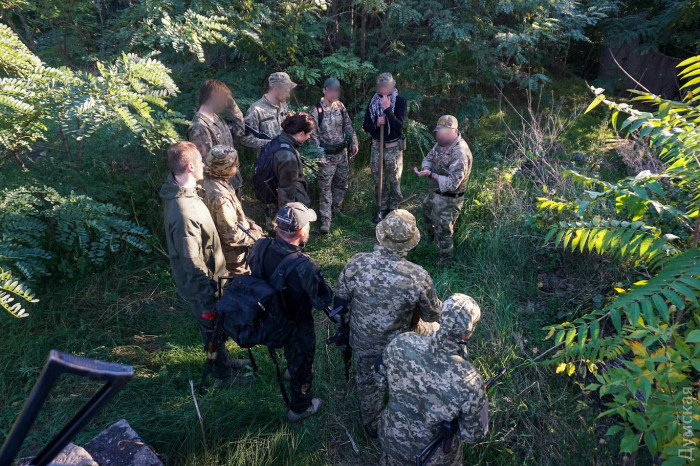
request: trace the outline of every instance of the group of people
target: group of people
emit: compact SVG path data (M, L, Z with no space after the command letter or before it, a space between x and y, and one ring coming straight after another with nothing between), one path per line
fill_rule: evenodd
M471 297L457 293L441 304L428 273L405 257L422 239L413 214L400 208L406 102L397 92L393 75L384 72L377 78L377 91L367 107L363 127L372 136L371 167L379 200L375 251L355 254L342 270L334 293L318 266L303 250L310 239L311 224L320 218L320 233L329 233L333 212L341 209L347 185L349 160L358 153L358 141L346 108L339 100L340 84L334 77L325 80L322 99L308 112L288 113L287 101L295 85L285 72L270 74L268 92L248 109L245 118L225 83L208 79L200 89L199 107L188 130L188 140L175 143L167 150L167 163L171 173L161 189L168 251L178 294L190 304L205 346L214 332L219 277L254 273L269 281L282 262L293 253L302 258L288 274L282 295L285 314L295 328L284 348L290 392L288 419L295 422L318 412L322 402L312 392L316 338L312 310L343 309L333 319L336 329L350 334L347 343L352 349L362 421L368 436L381 439L385 464L415 463L415 455L438 433L441 421L456 421L459 426L458 438L471 443L486 434L488 427L488 404L483 378L467 359L465 345L480 317L480 309ZM452 232L461 208L472 161L469 147L459 134L457 118L447 115L440 118L436 127L436 143L414 173L429 178L430 191L422 204L429 235L436 243L439 263L447 264L452 258ZM242 209L240 190L243 183L233 138L241 137L242 144L260 151L271 150L277 203L266 206L267 235ZM320 190L319 217L311 207L298 148L308 140L324 154L317 174ZM232 359L221 344L212 371L217 388L233 385L237 370L250 362L246 359ZM437 450L432 464L460 464L463 451L458 440L452 447ZM379 188L385 180L388 189Z

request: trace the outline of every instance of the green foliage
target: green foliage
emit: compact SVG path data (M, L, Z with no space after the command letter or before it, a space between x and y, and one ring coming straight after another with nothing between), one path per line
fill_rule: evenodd
M0 300L7 311L18 317L27 316L19 302L10 307L10 293L30 302L35 302L33 294L26 287L25 282L37 283L41 278L52 274L60 280L66 280L103 262L108 253L118 253L126 245L145 252L151 251L146 241L151 236L145 229L126 219L128 212L113 205L96 201L86 196L73 194L63 196L53 189L46 187L23 187L0 191L0 265L2 289Z
M609 253L616 259L633 267L631 275L643 275L627 289L616 287L618 294L603 308L586 314L573 321L548 327L549 335L560 348L550 363L557 364L557 371L572 375L578 366L581 373L592 372L598 381L585 387L607 397L607 408L600 416L616 416L617 424L608 430L608 436L622 431L621 452L634 452L643 444L653 456L659 455L666 464L684 464L683 448L696 440L694 434L700 424L700 413L693 392L693 380L700 369L700 322L697 311L700 294L700 251L697 246L700 233L700 163L696 156L700 134L699 79L700 59L699 55L682 62L681 79L688 79L683 88L691 88L683 101L670 101L640 91L634 100L657 107L653 114L608 100L599 89L593 89L596 95L587 112L604 102L612 111L612 124L620 131L647 139L665 165L661 174L646 172L612 183L572 172L567 173L587 189L582 199L573 201L540 198L538 206L543 215L556 223L549 226L546 239L573 251Z

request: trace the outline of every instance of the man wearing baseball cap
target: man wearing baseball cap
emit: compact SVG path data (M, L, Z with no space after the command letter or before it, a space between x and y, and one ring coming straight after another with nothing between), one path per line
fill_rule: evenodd
M281 124L289 112L287 103L293 90L297 85L290 78L286 72L274 72L268 78L268 91L264 96L249 107L245 117L245 125L259 134L250 131L241 139L244 145L257 151L263 148L270 140L282 132ZM258 137L264 134L271 139Z
M437 252L437 262L440 267L448 266L451 262L453 254L453 240L454 228L463 204L464 194L472 164L472 154L468 145L462 138L459 132L457 119L451 115L444 115L439 118L435 130L437 142L422 161L422 167L420 171L414 166L415 173L421 177L427 177L430 190L422 204L423 215L427 225L428 236L435 241Z
M318 265L312 261L308 255L302 254L303 259L292 269L287 271L283 295L284 311L287 318L294 322L295 330L283 349L288 364L287 368L291 377L290 384L290 409L287 414L288 421L297 421L315 414L321 405L321 399L312 397L313 365L315 350L315 331L311 308L322 310L328 308L332 302L332 290L325 280ZM301 254L309 239L310 223L317 220L317 215L313 210L298 202L291 202L278 209L276 220L276 238L264 238L256 242L251 249L248 262L253 271L261 270L262 278L268 281L280 262L290 254Z
M358 140L346 107L339 100L341 87L339 80L331 76L324 82L323 91L324 96L309 112L316 124L309 145L316 147L323 152L323 158L319 168L318 176L319 192L319 211L321 218L321 233L329 233L332 219L332 211L340 211L348 184L349 159L355 156L358 151Z

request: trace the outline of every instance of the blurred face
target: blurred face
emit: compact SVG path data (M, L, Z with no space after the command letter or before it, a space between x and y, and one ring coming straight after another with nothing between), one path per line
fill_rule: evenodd
M301 231L301 241L306 244L309 240L310 236L310 224L307 224Z
M443 129L436 132L436 138L437 142L440 146L445 147L451 144L457 136L459 130L455 129Z
M273 87L272 89L273 93L278 101L281 102L286 102L290 99L292 89L291 88L279 87Z
M340 92L340 88L324 88L323 91L325 99L330 103L331 103L335 102L339 100Z
M311 132L306 133L306 132L301 131L291 136L300 144L300 145L307 141L311 136Z
M198 150L194 163L190 164L192 173L196 181L201 181L204 177L204 164L201 155Z
M384 85L378 85L377 88L377 93L383 96L387 96L391 94L394 90L396 86L392 85L382 84Z
M210 107L214 113L221 113L229 107L230 94L225 92L214 92L208 102Z

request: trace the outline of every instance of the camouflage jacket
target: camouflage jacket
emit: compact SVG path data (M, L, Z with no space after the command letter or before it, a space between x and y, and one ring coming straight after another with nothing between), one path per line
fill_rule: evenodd
M254 241L236 225L236 221L248 229L256 223L245 216L241 203L228 181L224 179L207 177L200 183L202 188L200 194L211 215L219 235L223 252L227 263L235 262L235 257L241 253L233 248L250 246Z
M278 105L274 105L264 96L249 107L245 117L245 124L259 132L264 133L273 138L282 133L281 123L287 117L288 111L288 104L284 102ZM260 139L251 134L246 134L242 139L243 144L247 147L254 149L258 151L268 143L269 139Z
M218 277L227 275L225 260L222 251L219 236L209 211L198 195L198 188L184 188L179 186L171 173L159 192L164 202L164 225L167 247L172 270L172 274L180 296L187 301L195 312L206 314L214 310Z
M432 178L428 179L431 189L435 189L441 192L456 193L460 193L465 190L472 164L472 154L467 143L459 135L452 144L443 150L443 148L437 144L431 149L422 161L422 167L428 167L439 176L437 181Z
M488 402L483 378L473 365L467 360L464 348L445 339L438 340L435 335L427 336L411 333L404 333L395 338L384 351L378 379L388 388L389 394L388 402L380 420L379 435L383 450L389 455L407 464L415 463L415 456L440 432L442 422L458 418L459 432L449 453L445 454L440 447L431 464L442 465L462 464L462 448L459 440L472 443L483 437L488 430ZM436 350L433 343L441 340L441 346Z
M346 135L351 135L351 146L357 146L358 142L357 137L352 125L352 122L344 105L339 101L333 102L329 107L323 98L320 102L322 111L324 115L320 127L318 126L319 114L317 106L313 106L309 112L316 124L309 142L310 146L321 147L321 142L328 145L339 145L345 142Z
M234 146L234 136L239 136L243 135L244 127L244 122L242 113L234 101L234 108L230 111L234 121L230 125L219 116L215 114L211 118L199 112L195 113L187 132L187 137L190 142L199 142L203 144L207 152L215 145L219 145ZM231 183L237 189L242 186L242 176L239 171L233 178Z
M431 277L423 268L405 259L401 253L377 245L372 253L359 253L353 256L340 274L336 289L336 296L347 301L350 313L350 343L354 350L366 353L380 353L395 336L410 329L415 311L419 313L421 320L432 323L439 319L441 303L437 297Z

